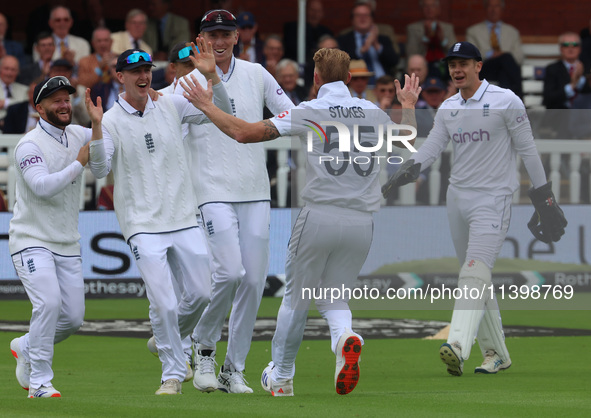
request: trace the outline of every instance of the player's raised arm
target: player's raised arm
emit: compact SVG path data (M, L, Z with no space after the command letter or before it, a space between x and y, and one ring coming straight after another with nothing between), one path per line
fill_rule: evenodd
M212 90L212 81L208 79L208 86L207 90L203 89L197 80L192 74L183 78L181 84L185 91L184 95L193 105L199 109L223 132L237 141L243 143L250 143L266 141L275 139L280 136L279 132L271 120L265 120L253 123L249 123L232 115L225 113L212 102L213 91Z
M416 128L417 126L415 114L415 107L422 89L420 88L419 78L413 72L411 75L405 74L405 85L402 89L399 80L394 80L395 84L397 97L402 106L402 115L401 124L412 126ZM408 142L414 145L415 138ZM400 144L400 148L405 145Z
M194 42L191 42L191 47L194 55L189 56L195 67L207 80L212 80L213 86L221 82L221 80L216 71L216 64L213 52L213 48L211 42L206 42L200 34Z

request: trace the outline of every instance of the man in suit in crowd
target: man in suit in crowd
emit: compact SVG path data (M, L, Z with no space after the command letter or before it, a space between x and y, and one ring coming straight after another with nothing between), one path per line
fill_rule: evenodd
M307 62L312 60L312 56L316 52L318 43L321 37L325 35L333 35L331 29L326 26L321 24L324 14L323 4L321 0L311 0L306 3L306 15L305 38L306 45L304 58ZM284 35L283 39L285 48L285 56L293 60L298 61L297 53L298 25L298 21L291 21L284 24Z
M340 48L349 54L353 60L363 59L365 62L369 71L374 73L370 80L370 85L375 85L375 78L378 78L385 74L393 75L394 69L398 62L399 56L395 51L392 43L389 38L378 33L378 28L374 22L374 14L369 3L365 2L356 2L352 10L352 22L353 30L343 35L339 36L337 40Z
M520 34L517 29L501 20L505 4L504 0L484 0L486 17L484 21L469 27L466 33L466 41L474 44L483 55L483 66L479 77L495 82L501 87L510 89L521 98L523 96L522 87L521 71L520 67L523 62L523 53Z
M153 51L154 59L158 60L167 61L169 52L177 43L190 41L191 35L188 19L170 12L171 4L171 0L149 0L148 5L151 17L148 22L148 27L144 37L145 40L150 46Z
M153 53L152 48L143 39L148 26L148 17L141 9L131 9L127 14L125 24L125 31L118 32L111 34L113 42L111 49L114 54L120 54L129 49L141 49L151 54Z
M11 55L16 57L19 61L21 67L26 65L29 57L25 54L22 46L19 42L5 38L8 30L8 22L6 16L0 12L0 59L7 55Z
M19 62L17 58L13 56L7 55L0 60L0 130L3 130L8 107L13 104L27 101L28 97L28 86L16 82L17 76L19 72Z
M53 61L53 56L56 48L53 36L48 32L40 32L37 37L34 46L35 54L38 58L33 62L22 68L17 79L19 83L27 85L33 82L37 83L43 79L48 78L51 64Z
M258 29L258 25L253 14L249 12L242 12L237 17L236 24L237 22L239 36L238 43L234 45L233 52L235 57L251 62L262 63L264 62L263 48L264 46L257 33Z

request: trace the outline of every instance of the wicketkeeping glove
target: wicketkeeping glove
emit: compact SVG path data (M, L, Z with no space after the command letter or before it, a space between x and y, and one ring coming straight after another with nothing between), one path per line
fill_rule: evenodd
M415 181L419 178L421 163L415 163L414 159L409 159L403 163L395 173L391 175L387 182L382 186L381 190L385 199L389 195L393 188L399 187Z
M527 225L535 238L545 243L555 242L559 241L564 232L567 225L567 221L562 210L557 204L551 187L553 183L549 182L537 189L532 188L527 192L535 208L535 212Z

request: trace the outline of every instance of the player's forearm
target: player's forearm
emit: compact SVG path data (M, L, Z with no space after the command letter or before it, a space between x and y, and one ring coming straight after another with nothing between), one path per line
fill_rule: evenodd
M237 141L241 142L241 132L244 132L247 128L248 123L223 111L212 102L206 104L199 107L201 110L210 121L214 124L224 133Z
M402 109L402 113L401 124L404 125L408 125L413 126L416 130L417 126L415 111L414 106L410 107L412 108L407 107ZM404 144L397 142L395 142L396 147L405 148ZM416 137L411 140L407 141L413 146L416 138ZM410 134L407 130L402 132Z
M223 111L228 114L232 114L232 108L230 100L226 90L223 83L219 83L212 86L213 96L213 101L214 105Z

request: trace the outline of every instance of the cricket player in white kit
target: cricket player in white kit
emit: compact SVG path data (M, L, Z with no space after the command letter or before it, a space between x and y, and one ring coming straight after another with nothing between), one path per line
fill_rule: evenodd
M181 129L181 123L204 123L208 121L203 114L184 98L174 95L164 95L154 102L148 94L152 78L152 57L142 50L127 50L119 56L116 69L119 82L125 86L125 92L120 95L116 105L107 112L103 120L103 133L106 162L99 176L106 176L112 167L114 178L114 202L115 210L124 238L129 245L146 286L150 307L150 318L158 354L162 364L161 387L156 391L156 395L179 394L187 371L181 340L192 332L209 300L210 292L209 261L204 248L197 248L196 243L205 244L195 218L195 205ZM215 72L215 63L211 47L204 54L201 70L208 80L214 80L216 102L229 113L230 104L224 88ZM178 288L183 292L180 301L175 294L172 280L180 281Z
M19 384L29 392L28 398L61 397L61 393L52 386L53 373L52 364L54 345L64 340L77 331L82 324L84 315L84 286L79 242L78 219L82 175L89 158L89 142L98 143L102 137L101 122L103 115L100 97L96 107L90 99L90 89L86 93L86 106L92 122L92 129L70 125L72 118L70 95L76 92L66 77L57 76L39 83L34 90L34 104L41 117L35 129L26 134L18 143L15 149L16 187L16 201L9 229L9 247L15 269L24 286L33 307L29 332L23 336L12 340L10 345L11 351L17 362L16 375ZM95 167L91 161L93 173Z
M266 152L262 144L243 146L227 136L213 125L197 128L189 126L188 145L190 152L193 185L198 206L201 212L212 260L212 288L211 301L198 324L193 335L196 356L194 386L205 393L219 389L228 393L253 393L243 377L257 313L264 289L268 269L269 255L270 189L265 157ZM212 44L216 62L216 70L230 97L233 115L251 122L262 120L264 105L275 115L294 106L270 73L259 64L237 59L233 55L233 48L238 40L235 17L227 10L211 10L203 16L200 29L203 40ZM220 339L223 326L230 310L228 346L224 362L216 379L215 361L216 345ZM191 73L204 83L203 76L196 70ZM184 89L178 84L175 92L182 96Z
M460 42L453 45L445 58L454 86L461 91L444 102L437 112L433 127L423 145L389 180L383 189L385 197L392 188L416 180L419 172L430 166L441 154L451 139L453 145L454 157L447 196L447 211L453 243L461 266L457 287L465 290L463 297L456 299L448 340L440 349L440 356L450 374L460 376L463 372L463 362L469 358L472 346L477 337L484 360L481 366L475 369L475 373L493 374L510 367L511 359L505 343L498 303L493 292L489 291L491 284L491 271L505 239L510 220L512 196L519 186L515 164L516 154L521 157L533 185L529 193L537 212L528 225L536 237L546 242L558 241L564 232L566 221L553 196L550 183L546 183L546 178L523 103L512 91L494 86L479 78L482 62L480 51L469 42ZM478 289L471 297L466 295L471 289Z
M365 157L365 163L337 162L335 158L348 159L348 153L338 152L336 131L321 140L313 141L312 150L307 153L307 182L301 196L306 203L296 221L289 244L286 268L286 291L278 314L277 325L272 344L272 361L262 374L261 383L264 389L276 396L293 396L293 379L295 372L295 359L302 340L311 298L303 297L303 288L318 289L351 288L356 280L368 253L373 235L373 213L380 208L379 165L371 159L371 154L360 152L356 157ZM374 147L378 140L378 125L393 125L388 115L370 102L351 97L346 85L350 78L349 67L350 57L343 51L336 49L320 49L314 56L315 63L314 82L319 89L317 99L302 104L273 118L255 123L248 123L238 118L227 117L210 103L209 97L196 82L185 87L187 96L224 132L238 141L247 143L271 140L283 135L299 135L305 150L308 145L309 124L342 123L353 133L353 125L373 127L373 133L361 133L360 143ZM331 336L331 347L336 356L335 389L338 394L347 394L355 388L359 377L359 358L363 341L360 335L352 331L352 318L346 295L333 300L322 298L316 300L316 306L329 325ZM414 123L414 106L420 92L418 78L406 76L405 89L396 81L398 97L404 108L411 109L409 123ZM353 140L347 135L345 142L353 148ZM412 145L408 143L395 143L402 147ZM305 118L314 118L314 122Z

